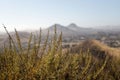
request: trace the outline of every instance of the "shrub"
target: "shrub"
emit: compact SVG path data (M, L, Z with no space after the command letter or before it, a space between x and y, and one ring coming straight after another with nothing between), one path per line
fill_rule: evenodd
M28 43L28 47L25 49L22 48L22 46L18 32L15 30L17 42L17 45L12 39L12 38L8 32L6 28L5 28L9 36L9 47L4 47L0 54L0 79L3 80L112 80L116 80L120 79L120 68L119 70L120 65L120 61L117 62L109 59L109 57L107 57L101 60L97 60L93 57L89 51L85 52L81 52L72 54L69 50L65 51L62 50L62 32L59 37L58 35L57 37L56 28L55 29L55 34L52 41L49 43L48 44L49 31L43 46L40 45L41 41L41 31L40 29L39 40L36 41L35 36L34 37L34 44L35 45L31 46L32 34L30 36Z

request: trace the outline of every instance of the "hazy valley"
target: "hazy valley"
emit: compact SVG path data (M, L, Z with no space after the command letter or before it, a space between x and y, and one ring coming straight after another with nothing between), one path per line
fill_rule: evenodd
M59 24L55 24L51 26L46 29L42 29L41 31L42 39L42 43L46 37L46 36L48 33L49 30L49 41L52 37L53 36L54 36L55 27L56 27L57 35L60 35L61 31L62 33L62 37L63 37L62 39L63 43L78 43L82 41L89 40L93 39L98 40L103 43L109 45L107 46L116 47L120 47L120 30L119 26L117 26L113 27L115 26L110 27L112 26L108 26L102 27L102 26L98 28L84 28L77 25L73 23L69 24L71 25L65 26ZM35 31L30 32L26 31L27 32L23 31L18 31L19 35L21 39L21 43L25 45L26 44L27 44L29 37L31 33L36 36L36 39L38 39L39 34L40 30L37 30ZM2 33L0 36L0 41L1 47L4 43L8 43L9 39L9 37L6 33ZM11 37L16 41L15 38L16 40L15 34L16 36L15 32L10 32Z

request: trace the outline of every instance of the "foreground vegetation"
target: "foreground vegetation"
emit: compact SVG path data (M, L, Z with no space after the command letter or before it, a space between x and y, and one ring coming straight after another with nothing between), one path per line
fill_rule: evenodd
M94 56L93 56L89 50L86 50L86 52L84 52L81 50L80 49L79 53L75 53L73 54L69 49L63 50L62 47L62 32L58 38L57 34L55 29L55 34L52 40L50 41L48 41L49 35L49 31L43 46L39 45L37 45L41 43L41 30L39 36L39 40L36 40L36 36L32 36L32 33L28 41L28 47L23 49L18 32L15 29L17 42L16 44L10 35L6 29L7 34L8 33L9 39L9 48L8 46L4 46L3 50L0 53L0 80L119 80L120 78L120 61L109 57L110 56L106 56L102 59L98 59ZM34 39L34 45L31 45L31 40Z

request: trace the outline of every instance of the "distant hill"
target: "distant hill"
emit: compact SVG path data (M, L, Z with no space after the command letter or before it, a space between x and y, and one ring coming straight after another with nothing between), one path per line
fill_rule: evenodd
M55 30L55 26L56 28L57 34L60 34L62 31L63 37L76 36L77 34L75 31L68 28L59 24L55 24L53 25L48 28L44 30L43 29L43 34L46 34L48 31L49 30L50 35L54 35Z
M56 26L57 32L59 35L62 31L63 34L63 37L70 37L75 36L73 37L81 35L92 34L96 33L98 32L94 29L90 28L86 28L80 27L73 23L69 24L71 25L65 26L59 24L55 24L44 30L43 29L43 34L47 34L47 33L49 29L50 35L54 35L54 31Z
M97 31L95 29L91 28L87 28L81 27L73 23L71 23L71 24L67 26L67 28L73 30L79 34L79 35L92 34L96 33Z

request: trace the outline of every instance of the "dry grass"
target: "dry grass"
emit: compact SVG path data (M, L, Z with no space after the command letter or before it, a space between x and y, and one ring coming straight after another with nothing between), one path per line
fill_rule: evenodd
M36 44L40 44L41 40L35 40L35 35L34 37L31 35L29 40L28 43L28 48L25 50L23 50L20 39L19 35L16 30L16 36L18 44L15 44L11 41L12 39L10 38L10 42L8 47L4 47L3 53L2 51L0 54L0 79L3 80L112 80L119 80L120 78L120 71L119 69L120 65L120 61L117 62L109 58L108 56L98 61L95 60L91 52L90 51L84 52L82 52L79 50L81 52L73 54L70 50L68 50L63 53L62 48L62 34L59 36L57 36L56 29L55 27L55 34L52 41L49 44L48 41L49 31L43 46L37 45L36 47ZM30 46L31 41L32 37L34 38L34 45L32 46ZM40 34L39 39L41 39L41 31ZM16 45L19 47L17 49ZM8 32L9 36L11 35Z
M92 54L96 57L98 55L103 55L103 57L106 56L108 56L112 58L113 56L114 59L118 59L119 61L120 57L120 50L117 48L112 48L96 40L88 40L86 41L85 41L79 45L75 47L72 47L71 50L73 53L77 52L78 53L80 51L86 52L88 50L92 53L94 53ZM80 49L80 50L79 51L79 49ZM102 56L101 57L102 59Z

